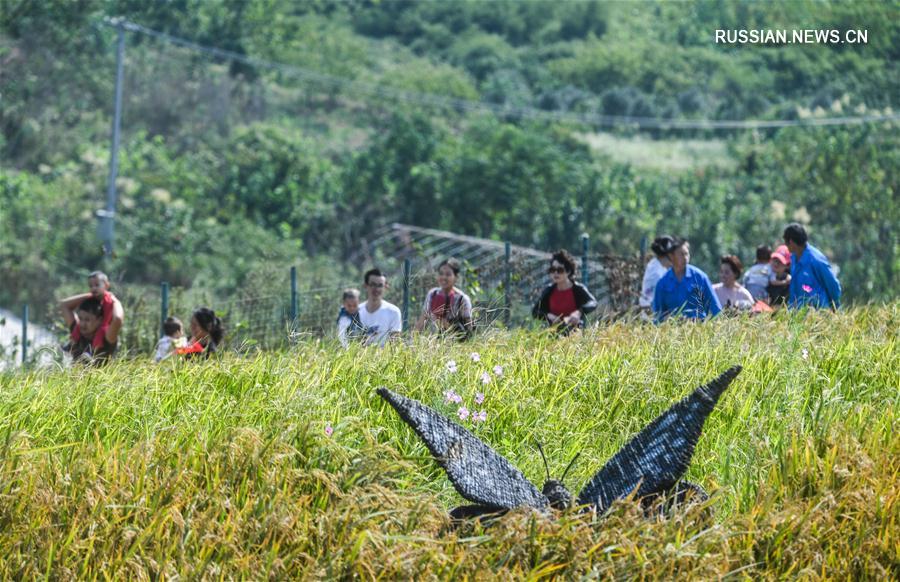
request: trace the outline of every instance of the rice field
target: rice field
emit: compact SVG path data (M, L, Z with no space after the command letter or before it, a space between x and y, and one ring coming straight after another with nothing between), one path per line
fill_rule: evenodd
M897 429L900 368L897 346L900 304L845 311L717 320L706 324L622 322L563 339L535 332L492 332L467 344L441 343L425 336L382 350L361 347L344 351L329 341L305 341L291 350L200 362L119 361L104 368L0 373L0 578L5 579L486 579L493 578L900 579L900 433ZM621 501L603 518L569 511L546 516L525 510L512 512L487 528L475 522L452 528L446 511L462 501L414 433L374 391L382 385L444 411L494 447L540 487L546 474L535 444L542 443L555 478L576 453L582 453L565 482L574 493L634 434L671 404L735 363L745 367L709 417L687 477L713 494L707 504L648 518L633 499ZM447 402L447 391L460 395L462 403ZM461 405L470 415L459 421Z

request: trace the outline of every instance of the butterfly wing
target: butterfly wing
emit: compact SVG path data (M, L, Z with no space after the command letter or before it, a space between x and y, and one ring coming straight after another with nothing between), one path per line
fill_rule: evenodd
M417 401L400 395L385 388L379 388L376 392L393 407L404 421L412 427L447 474L454 487L464 498L477 504L497 509L510 509L525 506L541 509L548 506L548 499L531 484L517 468L466 429L427 406Z
M675 404L653 421L613 456L582 490L578 498L578 505L595 505L598 512L604 512L617 499L627 496L636 489L639 497L665 492L673 487L687 470L705 421L724 391L741 370L741 366L734 366L708 384L696 389L692 394Z

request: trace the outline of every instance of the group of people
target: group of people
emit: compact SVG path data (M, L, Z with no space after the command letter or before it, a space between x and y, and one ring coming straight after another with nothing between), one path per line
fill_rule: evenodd
M653 314L655 321L661 322L675 315L692 319L705 319L724 311L770 311L782 307L840 308L841 286L826 256L809 242L806 230L800 223L791 223L783 230L783 243L773 251L765 244L756 249L756 261L746 272L739 257L732 254L721 256L718 283L714 285L702 270L690 264L690 242L684 239L668 235L657 237L651 246L655 256L646 266L639 302L640 307ZM379 269L372 269L363 276L368 298L361 305L359 289L346 289L337 322L338 337L344 346L357 339L368 345L383 345L402 331L401 311L383 298L388 279ZM552 254L548 270L551 281L542 291L532 310L532 315L564 335L585 326L586 316L597 308L598 303L587 287L576 278L576 261L570 253L563 249ZM460 270L459 261L447 258L437 267L437 286L427 292L415 329L422 332L426 327L463 339L469 337L474 329L471 299L456 286Z
M365 272L364 283L366 290L366 301L360 304L360 290L353 288L344 289L342 303L337 320L337 336L344 347L357 340L365 345L384 345L390 340L399 336L402 330L402 314L398 307L384 299L384 293L388 286L387 276L380 270L376 268ZM415 331L423 331L429 327L443 334L453 335L461 339L469 337L474 330L471 298L456 286L461 267L459 261L450 257L439 264L437 270L437 286L427 292L423 305L423 311L415 325Z
M655 255L646 268L643 280L640 302L642 308L651 309L657 322L674 315L701 320L727 310L771 311L780 306L836 309L840 307L841 286L828 260L822 252L809 243L807 231L800 223L793 223L784 228L783 243L774 250L764 244L756 249L756 262L744 274L742 261L735 255L723 255L720 260L719 283L713 285L706 273L690 264L690 246L687 240L667 235L656 238L651 247Z
M224 339L225 331L224 324L211 308L201 307L193 311L190 323L191 338L186 338L182 321L176 317L167 317L163 324L163 334L158 342L154 362L160 362L173 356L180 356L188 358L203 357L207 358L216 352Z
M770 311L780 306L837 309L840 305L841 287L826 257L808 242L808 236L803 225L792 223L783 232L784 243L773 251L765 244L756 249L756 262L745 272L740 258L732 254L720 257L719 283L713 285L705 272L690 264L690 243L682 238L666 235L655 238L652 247L655 257L646 266L639 304L660 322L674 315L695 319L705 319L726 310ZM402 315L397 307L383 299L388 279L379 269L372 269L363 276L368 298L360 304L360 290L352 288L345 290L337 320L337 335L345 347L355 340L367 345L383 345L402 331ZM552 254L548 270L551 281L542 291L532 310L532 315L564 335L585 326L586 316L597 308L598 303L587 287L576 278L577 262L568 251L562 249ZM456 286L460 270L459 261L451 258L440 263L437 270L437 286L428 291L414 329L418 332L428 328L463 339L469 337L474 329L471 299Z
M367 296L365 303L360 303L360 290L353 288L345 289L337 319L337 335L342 345L346 346L357 340L365 345L384 345L402 332L402 315L400 309L382 298L388 285L386 276L378 269L371 269L363 275ZM575 279L576 263L571 254L563 249L552 255L548 271L552 281L542 292L531 313L563 333L585 326L585 316L597 307L597 302L586 287ZM429 330L461 340L471 337L475 327L471 298L457 286L461 267L459 261L450 257L439 264L436 271L438 285L426 292L422 310L413 329L418 332Z
M690 264L690 242L670 235L657 236L651 247L655 256L646 266L639 303L660 322L674 315L701 320L727 310L771 311L779 306L839 309L842 288L826 256L809 242L805 227L793 222L784 229L783 242L774 251L764 244L756 249L756 262L745 272L740 258L732 254L720 257L719 283L713 285L705 272ZM59 303L71 338L65 348L76 361L103 362L115 354L124 319L123 305L110 291L109 278L97 270L88 276L89 292L68 297ZM336 324L338 339L345 348L352 342L382 346L402 333L402 313L397 306L383 299L389 281L382 271L374 267L363 276L367 297L363 303L359 289L345 288ZM564 335L585 326L587 316L599 305L587 287L576 278L576 261L568 251L562 249L552 254L548 268L551 282L542 290L531 314ZM437 266L437 286L428 291L414 329L421 332L428 329L463 340L471 337L475 326L471 298L457 286L461 268L458 260L449 257ZM221 319L210 308L200 307L191 314L189 339L180 320L172 316L166 319L154 358L157 363L171 357L208 357L217 351L224 338L225 330Z
M59 303L69 334L69 342L62 348L72 356L74 362L98 364L108 361L117 352L119 335L124 322L125 314L121 302L110 290L109 276L99 270L88 275L89 292L67 297ZM191 338L185 337L183 325L179 318L168 317L163 324L163 334L157 345L155 361L159 362L174 355L190 358L207 357L216 352L224 337L225 330L222 322L212 309L202 307L193 311L190 323Z

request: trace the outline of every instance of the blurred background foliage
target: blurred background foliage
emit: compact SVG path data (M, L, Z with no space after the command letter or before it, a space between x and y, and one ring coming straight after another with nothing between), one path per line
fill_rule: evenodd
M309 265L303 283L319 287L331 274L363 267L346 263L371 232L395 220L545 249L577 246L581 232L589 233L595 251L634 255L643 239L666 231L690 238L695 264L714 273L719 254L736 253L749 265L756 245L777 243L785 222L806 222L815 243L838 264L848 300L863 301L896 298L900 214L897 203L898 136L896 123L770 130L642 130L626 123L613 127L531 120L520 108L585 114L686 119L795 119L893 112L900 89L900 5L896 2L760 2L628 3L465 0L452 2L235 0L146 2L134 0L1 1L0 18L0 306L30 302L41 311L60 289L102 264L94 212L105 200L115 67L115 30L102 24L103 16L121 16L149 28L236 53L298 67L268 68L198 53L144 35L128 33L116 257L105 265L119 282L154 285L163 280L227 295L271 284L272 265ZM867 29L868 45L721 46L713 42L715 28L799 28ZM482 101L507 107L498 113L427 104L423 94Z

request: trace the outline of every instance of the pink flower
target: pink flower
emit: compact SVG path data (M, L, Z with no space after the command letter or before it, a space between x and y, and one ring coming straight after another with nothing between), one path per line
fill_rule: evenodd
M453 360L449 360L446 365L446 370L450 373L456 373L457 369L457 363Z
M462 420L466 420L469 416L470 412L469 411L466 407L463 406L458 409L458 415L461 421Z
M333 428L330 424L326 424L324 431L327 437L331 437L333 433Z
M484 385L488 385L491 381L491 377L489 373L485 371L486 372L483 372L481 376L481 380Z
M812 293L813 290L811 286L803 284L802 287L803 291L807 293Z
M485 399L485 395L483 393L479 392L475 394L475 403L479 405L483 403Z
M471 360L474 362L480 362L481 358L480 359L480 354L477 352L472 352L470 355Z
M472 421L475 422L485 422L487 418L487 414L486 411L482 410L478 412L477 412L472 415Z
M446 390L445 394L445 403L454 403L458 404L462 402L462 397L453 390Z
M503 377L503 367L499 365L498 365L493 368L493 370L494 374L499 377Z

